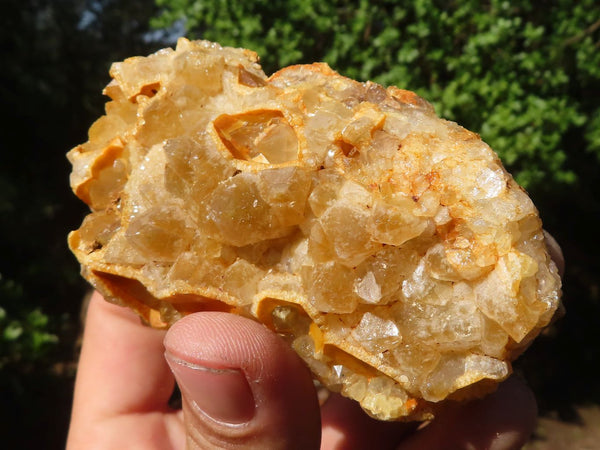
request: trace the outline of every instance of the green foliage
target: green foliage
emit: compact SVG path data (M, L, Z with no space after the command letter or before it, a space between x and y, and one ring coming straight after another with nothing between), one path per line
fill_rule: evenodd
M593 116L590 119L587 124L586 131L586 137L589 143L589 150L595 153L600 161L600 108L595 111Z
M581 0L576 6L567 1L537 2L533 0L450 1L434 0L400 1L296 0L157 0L163 14L152 23L159 28L183 19L188 34L192 37L218 41L224 45L248 47L259 53L267 73L293 63L327 62L337 71L352 78L375 81L414 90L433 103L439 114L481 134L498 153L520 183L534 191L573 183L578 178L569 158L586 149L600 154L599 120L600 109L589 97L600 93L600 60L598 24L600 5L593 0ZM581 141L572 141L569 134L581 128L588 130Z
M38 308L31 310L23 318L13 318L9 317L4 309L0 307L0 357L0 369L7 365L18 363L30 363L39 360L48 354L50 350L54 349L58 341L58 335L48 332L49 326L49 318Z
M42 312L41 308L24 300L25 291L22 285L12 279L4 279L0 273L0 297L2 301L0 308L0 375L6 369L20 368L24 371L31 371L35 367L42 367L49 362L47 357L57 350L58 339L56 323L51 323L49 316Z

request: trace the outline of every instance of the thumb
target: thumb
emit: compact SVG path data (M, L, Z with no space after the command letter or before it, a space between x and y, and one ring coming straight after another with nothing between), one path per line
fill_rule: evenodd
M318 402L311 376L301 360L278 336L260 324L245 318L221 312L204 312L190 315L175 323L165 338L166 358L181 389L188 448L233 448L306 449L319 448L321 428Z

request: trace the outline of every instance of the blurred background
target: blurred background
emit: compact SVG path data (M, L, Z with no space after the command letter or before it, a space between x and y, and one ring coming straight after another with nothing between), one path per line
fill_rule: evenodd
M530 448L594 448L600 438L600 385L598 375L600 356L600 265L596 240L600 221L600 3L594 0L449 1L445 0L385 1L307 0L2 0L0 19L0 307L0 432L5 448L63 448L67 432L78 347L82 298L88 288L79 276L79 267L65 244L67 232L78 227L87 210L70 191L68 180L70 168L64 153L87 139L86 130L103 112L102 88L108 83L110 62L172 46L179 36L207 39L256 50L268 75L286 64L325 61L344 76L412 89L433 103L438 114L477 132L498 152L508 169L529 192L540 211L546 227L561 244L568 264L563 286L567 314L541 336L515 366L536 391L542 419ZM562 447L555 430L561 430L568 446Z

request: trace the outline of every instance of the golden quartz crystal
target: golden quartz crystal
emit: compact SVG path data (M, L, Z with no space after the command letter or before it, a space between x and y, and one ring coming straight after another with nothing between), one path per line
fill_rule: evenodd
M560 279L546 249L540 218L532 202L503 167L496 154L475 134L436 116L431 105L410 91L347 79L321 64L290 66L266 78L254 52L180 38L175 51L167 48L147 57L134 57L112 66L105 114L89 129L89 141L70 151L72 189L93 211L69 237L69 245L81 263L83 276L111 301L131 307L154 327L167 327L188 313L207 310L228 311L258 320L282 336L296 350L324 386L356 400L373 417L388 420L420 420L431 418L445 399L460 400L484 395L511 373L511 363L552 318L560 303Z

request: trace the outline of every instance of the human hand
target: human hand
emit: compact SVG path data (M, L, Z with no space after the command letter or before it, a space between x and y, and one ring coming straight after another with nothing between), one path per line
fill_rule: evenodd
M129 310L105 302L97 292L90 302L77 378L71 425L67 445L67 449L177 449L190 448L219 448L300 449L350 449L377 448L420 449L487 448L502 449L519 448L527 439L535 424L536 408L532 393L518 380L513 378L502 384L497 392L481 400L451 406L426 427L416 430L414 424L380 422L367 416L356 403L334 394L320 409L310 374L299 357L276 335L260 324L235 315L215 312L193 314L176 323L168 333L143 326L137 316ZM169 408L168 403L176 379L183 393L183 411Z

